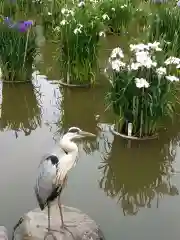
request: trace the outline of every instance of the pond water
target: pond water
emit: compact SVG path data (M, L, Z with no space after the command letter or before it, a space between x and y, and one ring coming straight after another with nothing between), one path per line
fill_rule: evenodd
M48 73L49 79L39 76L33 83L34 87L30 85L20 85L12 87L7 85L1 86L1 90L0 149L1 154L0 169L0 188L1 192L0 203L0 225L7 226L10 236L14 226L22 214L36 207L37 203L33 190L38 166L42 155L54 149L58 149L58 142L63 133L71 126L77 126L97 134L96 139L90 142L83 142L79 144L80 153L79 162L69 174L68 186L64 191L62 198L64 204L79 208L93 218L100 226L107 240L116 240L120 239L127 240L136 239L140 240L163 239L179 240L180 230L179 226L180 212L179 204L180 200L179 192L180 186L180 146L180 125L178 120L160 134L160 139L147 142L129 142L113 136L109 130L109 126L113 123L113 116L111 112L105 112L104 98L108 89L108 81L101 76L101 86L89 90L63 89L55 82L49 80L58 78L54 69ZM51 54L54 48L44 48L42 61L45 67L40 68L43 75L52 64ZM109 50L102 52L103 59L109 54ZM109 41L113 46L117 46L117 41Z

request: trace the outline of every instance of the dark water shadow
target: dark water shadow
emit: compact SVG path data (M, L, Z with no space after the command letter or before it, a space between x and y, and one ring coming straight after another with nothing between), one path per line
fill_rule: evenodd
M107 118L108 116L104 114L105 108L104 98L106 90L106 86L102 86L104 87L104 91L102 91L101 87L99 87L92 89L66 89L68 88L63 89L63 95L62 106L64 110L63 118L62 119L62 123L64 128L67 128L71 126L77 126L85 130L85 129L91 132L92 131L93 132L97 125L97 115L101 116L102 119Z
M57 129L56 135L63 135L67 131L69 127L75 126L87 131L91 132L96 134L98 130L97 127L99 120L107 122L111 122L111 113L105 112L106 107L104 102L104 98L107 91L108 84L106 79L101 79L103 85L90 89L80 89L72 88L74 89L65 88L61 88L62 97L59 108L62 110L63 109L61 117L57 123ZM99 144L96 139L91 139L79 141L83 145L83 149L88 155L99 148Z
M180 135L174 125L170 130L162 132L159 140L155 140L147 142L129 142L118 137L114 137L113 141L109 141L107 136L104 140L105 142L103 158L103 161L99 168L103 176L100 180L99 183L100 188L109 196L116 199L121 206L123 210L124 215L135 215L139 212L141 208L151 208L154 204L158 208L161 198L166 195L171 196L175 196L179 195L179 190L172 184L171 179L173 172L175 172L173 165L176 155L176 148L180 141Z
M38 101L39 97L39 92L37 88L34 88L33 84L29 83L30 84L12 85L4 84L2 87L2 102L1 107L0 130L3 131L11 130L15 131L15 134L17 138L18 136L18 132L19 132L23 131L25 135L26 136L30 135L32 131L36 129L37 127L41 125L41 111L40 102Z

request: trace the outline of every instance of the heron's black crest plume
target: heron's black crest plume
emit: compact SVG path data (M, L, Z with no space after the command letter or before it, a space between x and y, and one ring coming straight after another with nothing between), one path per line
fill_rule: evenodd
M68 130L68 132L73 133L78 133L82 130L80 128L76 127L70 127Z
M57 165L59 161L58 157L54 155L51 155L49 156L45 159L50 160L52 161L50 162L54 165Z

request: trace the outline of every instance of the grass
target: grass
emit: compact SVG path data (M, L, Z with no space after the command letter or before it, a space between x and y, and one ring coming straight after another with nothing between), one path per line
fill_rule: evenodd
M89 4L78 8L78 3L74 7L70 9L66 8L62 8L62 12L60 26L55 27L56 35L58 32L60 42L58 50L59 52L59 58L58 58L62 72L63 77L64 81L68 83L79 84L84 84L89 83L93 84L95 81L95 76L98 69L98 60L99 40L99 36L101 29L101 22L97 15L96 10Z
M169 45L167 49L168 50L178 57L180 53L180 48L179 44L180 40L180 28L179 30L180 22L180 11L179 7L165 6L161 5L156 11L155 14L152 14L149 31L149 39L150 41L154 41L154 39L158 39L162 38L165 42L169 42Z
M101 0L99 6L99 14L105 19L103 19L108 32L117 33L119 34L123 32L124 34L124 30L128 27L129 22L132 20L133 12L132 4L127 1L119 0Z
M25 81L30 80L31 76L32 66L36 52L35 36L32 30L30 29L26 32L19 32L17 29L9 28L4 24L2 22L0 25L0 52L1 68L3 76L4 81Z
M55 0L54 0L50 2L44 2L43 5L41 13L41 17L43 28L44 26L45 36L46 34L47 38L50 33L52 38L53 36L52 32L54 27L55 27L60 23L61 19L61 9L64 5L63 1Z
M15 1L7 0L8 1L4 0L0 0L0 14L2 14L4 16L9 16L14 17L16 13L17 9L17 5Z

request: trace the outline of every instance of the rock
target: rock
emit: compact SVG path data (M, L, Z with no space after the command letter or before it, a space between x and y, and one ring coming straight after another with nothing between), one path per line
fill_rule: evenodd
M71 207L63 206L63 215L65 224L70 225L76 225L76 227L68 227L69 231L65 231L65 233L59 232L61 223L58 205L55 204L51 206L51 229L57 230L58 232L53 231L54 236L59 240L103 240L105 239L98 225L87 215L83 213L79 210ZM47 232L48 217L47 214L47 208L42 212L38 207L23 216L16 225L14 229L14 240L21 240L25 239L32 240L43 240L45 235ZM47 240L52 239L52 236L48 236Z
M8 240L8 235L7 230L4 226L0 226L0 240Z

